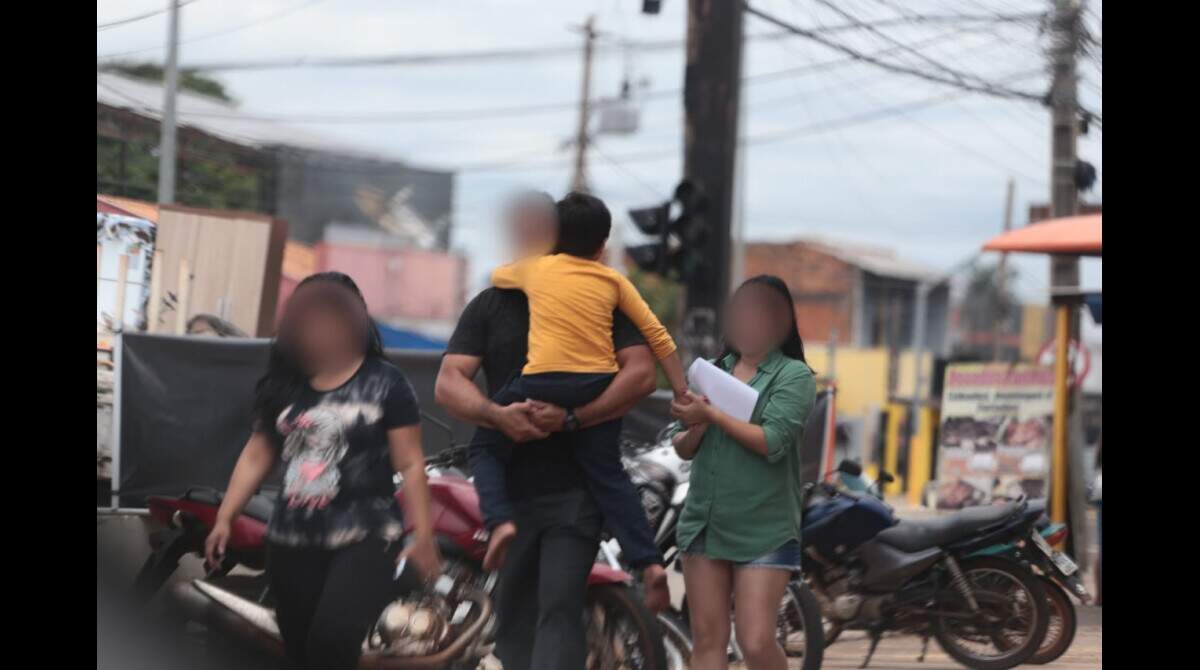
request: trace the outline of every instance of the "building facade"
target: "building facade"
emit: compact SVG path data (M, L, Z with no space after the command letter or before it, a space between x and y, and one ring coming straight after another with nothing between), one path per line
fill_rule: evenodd
M890 250L816 240L799 240L779 243L753 242L745 244L744 271L747 277L765 273L780 276L788 285L794 297L799 331L806 342L836 342L840 345L867 348L877 347L906 349L911 347L916 306L916 289L919 282L935 280L937 275L926 268L900 260ZM943 283L929 292L926 305L925 348L940 353L946 346L949 288Z

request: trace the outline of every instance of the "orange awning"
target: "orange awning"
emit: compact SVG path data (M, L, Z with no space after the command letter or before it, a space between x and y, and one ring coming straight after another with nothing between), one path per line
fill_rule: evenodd
M1101 215L1095 214L1052 219L1013 230L996 237L983 246L984 250L995 251L1100 256L1102 251L1102 236Z

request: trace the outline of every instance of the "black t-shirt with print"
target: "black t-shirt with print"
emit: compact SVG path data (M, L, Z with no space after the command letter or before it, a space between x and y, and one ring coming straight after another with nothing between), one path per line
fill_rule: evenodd
M480 356L489 396L493 396L503 386L518 375L526 363L529 327L528 299L521 290L489 287L476 296L465 308L446 348L446 353ZM510 500L521 500L583 488L585 483L570 448L558 441L570 437L563 434L555 434L545 440L523 444L512 452L512 456L506 467L506 480ZM621 311L615 311L613 325L614 350L647 343L637 328Z
M334 390L316 391L306 384L292 403L281 412L271 434L280 448L286 465L284 485L267 530L268 541L288 546L340 547L374 535L391 541L400 537L403 516L394 498L393 468L387 434L390 429L417 424L420 420L418 401L412 387L399 369L385 360L368 357L353 377Z

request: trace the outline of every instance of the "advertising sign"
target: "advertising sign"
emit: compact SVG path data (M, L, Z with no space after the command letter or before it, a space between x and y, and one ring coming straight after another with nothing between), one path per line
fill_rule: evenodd
M1054 381L1052 368L1027 364L972 364L951 364L946 370L941 411L942 419L938 441L936 504L939 509L955 509L988 503L995 498L1014 498L1022 494L1032 498L1046 497L1048 488L1053 416Z

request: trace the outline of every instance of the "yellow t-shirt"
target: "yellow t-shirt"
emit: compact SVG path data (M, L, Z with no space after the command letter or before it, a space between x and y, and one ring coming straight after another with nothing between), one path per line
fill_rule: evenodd
M530 315L527 364L523 369L524 374L555 372L610 373L618 370L612 337L613 311L618 308L637 326L659 359L667 357L677 349L674 341L627 278L601 263L566 254L554 254L530 258L497 268L492 275L492 284L498 288L520 289L527 295Z

